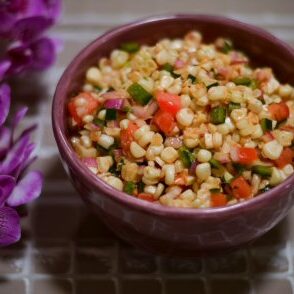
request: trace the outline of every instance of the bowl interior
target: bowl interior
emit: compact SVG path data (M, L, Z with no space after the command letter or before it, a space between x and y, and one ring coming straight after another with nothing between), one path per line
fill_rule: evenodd
M53 105L53 124L57 141L64 153L69 153L67 157L71 161L75 161L76 157L74 152L66 138L68 136L67 127L67 121L66 100L80 90L86 71L89 67L97 64L99 59L108 55L114 49L119 47L121 43L129 41L136 41L142 44L153 44L157 41L164 38L174 38L181 37L190 30L197 30L201 32L205 42L212 42L218 37L224 37L229 38L234 42L234 47L245 52L257 66L267 66L272 67L278 79L282 82L294 84L294 55L293 50L287 45L265 31L243 23L222 17L199 15L176 15L174 16L162 16L149 18L119 27L112 30L97 39L84 49L81 52L72 62L66 70L58 84Z

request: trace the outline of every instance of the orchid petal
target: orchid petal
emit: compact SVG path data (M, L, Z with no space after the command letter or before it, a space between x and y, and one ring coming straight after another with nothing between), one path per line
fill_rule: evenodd
M37 38L42 35L42 33L46 30L53 24L52 20L41 16L33 16L29 17L23 18L19 20L14 24L13 29L12 35L17 39L21 40L24 42L28 42L33 40Z
M56 52L54 44L50 38L41 38L43 39L39 39L30 45L30 47L33 57L33 61L31 65L30 64L30 68L34 69L41 70L48 68L49 66L53 64L56 58Z
M27 174L21 181L19 181L11 194L7 200L8 205L13 207L25 204L39 197L41 193L43 180L43 177L41 173L37 171L32 171Z
M12 139L13 137L14 131L15 129L23 118L24 118L28 110L28 107L24 107L19 110L18 111L14 117L12 121L12 127L11 125L12 133Z
M8 207L4 207L0 208L0 247L9 245L18 241L19 241L20 237L21 237L20 218L16 211L12 208Z
M0 86L0 126L4 124L8 115L10 106L10 87L6 84L4 84Z
M7 75L6 74L9 70L11 66L12 62L8 59L3 59L0 63L0 80L5 79L3 78Z
M2 163L0 166L0 173L9 175L19 167L25 159L25 156L27 152L27 146L28 148L30 138L29 135L26 135L21 138L12 148L7 154L6 158L2 161Z
M2 207L5 202L10 195L14 188L16 183L15 184L15 180L13 177L5 175L0 175L0 207Z
M41 0L37 1L29 1L26 12L26 15L39 15L56 20L60 15L62 7L62 1L58 0Z
M28 45L21 45L19 46L15 46L11 48L7 51L7 55L11 63L10 67L7 71L7 75L12 75L17 74L27 69L32 62L32 53Z
M15 15L14 17L13 13L10 13L4 10L1 10L0 13L1 24L0 29L0 36L6 38L8 38L11 34L11 29L12 29L15 22Z
M2 127L1 129L0 127L0 159L4 158L3 157L6 153L10 145L11 133L10 129L6 127Z

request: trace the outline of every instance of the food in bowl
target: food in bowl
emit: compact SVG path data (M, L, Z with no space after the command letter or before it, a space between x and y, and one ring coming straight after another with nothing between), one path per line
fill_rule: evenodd
M200 32L191 31L180 39L163 39L152 46L140 45L135 42L122 43L119 48L112 51L109 58L103 58L86 72L85 83L80 92L68 101L69 126L72 146L84 164L94 173L110 185L134 197L168 206L198 208L216 207L235 204L252 198L282 182L293 173L294 105L294 88L287 84L280 84L270 68L255 68L247 56L233 47L232 41L224 38L219 38L210 44L203 43Z

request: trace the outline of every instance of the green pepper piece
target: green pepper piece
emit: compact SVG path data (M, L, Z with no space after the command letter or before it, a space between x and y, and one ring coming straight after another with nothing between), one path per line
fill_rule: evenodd
M179 155L180 158L183 163L183 165L187 168L189 168L191 166L195 159L194 155L185 147L180 147L178 151Z
M210 114L211 120L212 123L217 125L220 124L224 123L226 118L226 108L222 106L218 106L214 108L213 107Z
M106 120L116 120L117 116L117 111L114 109L106 109L105 121Z
M123 189L124 192L128 194L133 195L136 188L136 184L134 182L130 181L129 181L125 183Z
M126 43L122 43L120 47L123 51L130 53L134 53L138 51L139 51L140 47L139 43L135 42L124 42Z
M230 102L228 105L228 112L231 113L234 109L238 109L241 108L241 104L239 103Z
M264 132L269 131L271 131L273 128L272 120L266 119L268 118L264 118L262 119L261 120L261 125L262 129Z
M252 81L250 78L246 77L237 77L239 78L235 78L233 81L236 85L240 85L249 86L251 85L251 81Z
M132 97L135 101L142 105L145 105L151 100L152 96L152 95L145 90L142 86L137 83L133 83L127 90L128 92Z
M215 82L211 84L207 86L206 85L207 90L208 90L213 87L221 85L217 82Z
M264 178L269 178L272 174L272 168L268 166L256 165L252 167L252 172L257 174Z

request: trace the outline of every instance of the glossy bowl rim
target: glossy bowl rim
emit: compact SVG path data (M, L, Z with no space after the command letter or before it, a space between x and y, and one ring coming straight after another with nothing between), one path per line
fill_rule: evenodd
M131 208L155 215L163 215L174 218L196 218L203 219L234 214L238 214L251 209L257 206L262 207L266 203L275 202L284 188L294 185L294 175L290 176L282 183L266 192L259 195L259 196L234 205L214 208L178 208L165 206L145 201L131 196L121 191L119 191L107 184L101 179L92 173L78 158L72 148L68 139L59 126L64 117L58 117L58 111L54 111L60 107L59 101L62 98L66 88L63 83L70 78L73 71L73 67L84 59L94 50L99 51L99 44L110 40L114 37L129 30L151 22L162 22L166 20L175 20L179 19L184 20L197 21L197 20L210 22L221 23L241 29L246 30L254 34L259 38L265 39L278 45L282 51L286 51L294 57L294 51L292 47L263 29L236 20L221 16L198 14L171 14L169 15L156 15L140 19L124 25L113 28L101 35L81 50L78 54L66 68L57 85L52 105L52 123L55 139L59 148L62 152L65 158L65 162L81 175L81 178L90 185L97 191L101 191L117 202Z

